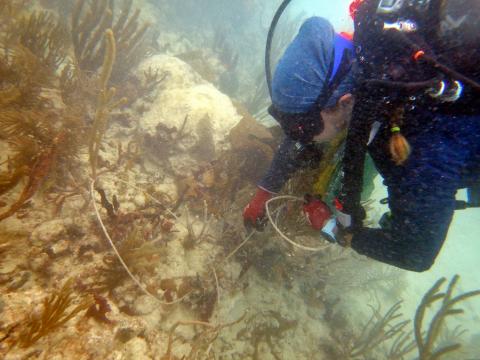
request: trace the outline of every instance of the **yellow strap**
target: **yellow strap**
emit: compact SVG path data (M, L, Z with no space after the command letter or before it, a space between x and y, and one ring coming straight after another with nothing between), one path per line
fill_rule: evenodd
M391 128L391 132L394 133L401 132L401 128L397 126Z

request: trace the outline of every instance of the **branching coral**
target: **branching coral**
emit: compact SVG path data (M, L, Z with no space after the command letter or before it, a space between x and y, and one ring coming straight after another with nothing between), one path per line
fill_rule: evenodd
M193 227L194 223L191 219L190 211L187 206L185 209L186 225L188 232L188 236L184 239L183 246L187 249L191 249L197 245L208 237L208 229L212 219L208 213L208 206L206 202L204 202L204 208L203 213L202 226L200 232L196 234Z
M64 134L60 133L55 137L51 146L43 149L38 156L28 174L28 181L20 195L14 203L10 206L8 210L0 214L0 221L9 217L22 207L24 203L30 199L36 192L52 169L56 161L58 149L61 145L65 138Z
M324 348L334 359L356 359L373 358L379 350L379 345L384 344L383 348L388 360L402 360L417 347L419 354L418 360L435 360L459 350L461 344L456 342L464 332L457 328L452 332L445 334L445 323L447 316L463 314L463 309L454 308L461 302L480 294L480 290L465 293L454 297L453 292L459 278L458 274L450 282L445 292L439 292L446 278L439 279L424 296L417 309L415 316L413 334L416 340L412 340L412 332L405 328L410 321L396 320L402 316L398 313L401 302L395 303L383 317L376 310L359 335L355 335L355 331L351 331L344 319L338 320L338 316L330 316L327 320L331 323L333 328L332 337L335 341L333 347L331 342ZM424 331L423 326L427 311L431 307L438 301L442 301L440 307L433 316L427 330Z
M139 228L134 227L123 241L118 243L117 248L122 258L130 269L137 274L142 274L153 271L152 259L165 256L165 249L154 244L153 242L145 240ZM121 284L127 278L128 274L124 270L119 260L111 254L104 258L104 263L106 266L99 269L100 278L102 279L93 284L92 290L99 292L110 291Z
M20 195L7 211L0 214L0 220L7 218L17 211L20 207L34 195L54 169L60 157L66 158L75 154L78 142L73 139L71 131L76 127L66 130L59 130L55 129L58 120L57 113L51 111L38 109L32 110L20 110L13 107L9 109L0 110L0 134L8 140L10 151L9 165L10 171L4 172L0 175L0 195L12 190L24 176L28 179ZM77 118L73 117L65 116L63 125L73 125ZM71 119L71 122L66 119Z
M26 9L31 0L0 0L0 17L1 21L0 25L0 29L4 30L6 26L8 27L12 20L18 18L22 12Z
M19 21L13 24L8 34L6 42L10 44L19 44L27 49L38 58L41 63L53 74L57 69L65 60L69 43L68 34L65 27L55 19L52 13L45 11L34 12L24 17Z
M42 186L48 186L46 180L55 181L61 173L57 171L60 164L73 164L73 158L78 152L82 136L84 125L81 115L71 109L66 109L63 104L58 104L55 86L56 70L64 60L67 42L59 24L53 16L47 13L33 13L18 20L12 19L1 40L0 46L0 139L8 145L6 165L2 167L0 177L0 196L10 192L26 178L23 189L9 208L0 214L0 221L16 213Z
M352 359L361 356L367 356L375 348L380 344L396 336L403 331L409 322L410 321L402 321L395 323L393 322L403 315L398 313L401 306L401 302L396 302L382 317L378 311L374 309L374 313L361 332L360 336L355 339L349 355Z
M260 346L262 343L266 343L270 348L271 353L274 358L278 360L282 359L282 358L277 349L278 345L287 332L292 331L297 327L298 322L295 320L290 320L283 317L280 313L273 311L266 311L252 316L246 320L246 327L237 334L237 339L244 340L249 339L251 342L254 349L252 356L253 360L261 359Z
M9 249L10 249L11 245L11 244L8 238L4 237L0 237L0 259L4 260L6 258L6 254ZM2 261L0 261L0 266L2 263Z
M452 329L451 329L447 327L442 333L439 338L437 342L437 347L441 348L456 343L458 343L464 335L468 333L468 329L464 329L462 325L459 325Z
M379 310L372 308L373 312L372 315L361 331L352 330L349 326L345 318L340 314L333 314L329 318L332 328L331 336L336 341L324 345L324 350L336 359L365 359L375 358L375 353L378 349L380 345L390 344L389 352L392 357L388 359L402 359L402 357L412 351L415 347L410 335L406 328L409 322L405 320L398 320L403 315L399 313L401 302L397 302L382 316Z
M461 343L450 344L435 350L435 345L439 338L441 331L445 324L447 317L464 313L463 309L455 308L458 304L470 298L480 295L480 290L468 292L457 296L452 295L459 278L458 274L452 278L445 292L439 292L446 280L445 278L440 278L424 296L416 311L414 323L415 327L415 337L418 347L420 360L434 360L458 350L461 346ZM434 315L426 332L423 331L423 324L427 310L441 300L440 307Z
M108 303L107 299L97 294L93 295L95 302L88 309L85 316L94 318L96 321L107 324L112 324L115 322L107 318L106 313L111 312L111 308Z
M77 1L77 5L72 12L71 34L52 13L44 11L26 12L25 1L0 2L0 19L7 19L0 40L0 141L8 142L8 158L0 159L3 165L0 170L0 195L13 191L25 177L28 181L22 192L8 210L0 214L0 220L12 215L43 186L50 188L74 162L70 160L78 154L80 147L88 144L92 174L96 176L99 149L107 127L110 112L125 103L126 99L115 100L115 89L108 87L109 80L117 74L118 80L126 75L130 69L142 59L143 39L148 26L139 24L139 11L132 13L132 0L124 1L122 9L116 18L113 11L114 0L94 2ZM90 109L96 109L93 123L89 129L88 118ZM113 68L117 48L123 55ZM74 58L66 57L72 44L74 51ZM149 81L154 82L158 80L157 75L149 74ZM97 79L95 72L101 66L101 71ZM90 132L90 136L83 136L86 131ZM97 106L91 106L96 98Z
M166 353L159 360L174 360L178 359L173 354L173 346L175 339L174 337L175 331L179 326L199 326L205 329L196 335L191 344L191 349L188 355L182 357L183 360L192 360L202 358L211 359L211 349L214 342L218 337L221 330L239 323L244 320L245 314L237 320L230 323L217 325L201 321L180 321L176 323L171 327L169 337L167 349ZM212 358L216 358L213 354Z
M7 218L17 211L23 204L31 198L52 172L58 163L59 157L63 159L74 156L77 150L78 141L73 140L71 130L75 129L76 117L64 116L64 125L72 125L72 129L64 130L55 130L57 114L46 110L20 110L13 108L7 110L0 110L0 134L7 138L10 146L10 156L8 162L11 170L0 174L0 196L11 190L26 176L28 179L21 194L8 210L0 214L0 220Z
M126 102L126 99L123 98L117 101L113 100L116 93L115 88L108 88L108 84L112 72L113 66L116 56L116 48L114 35L112 30L108 29L105 33L105 37L107 45L105 56L99 81L100 91L98 99L97 107L89 141L89 157L93 179L96 177L97 169L98 155L102 139L107 129L109 113L115 108Z
M179 147L184 138L191 134L186 130L189 119L189 115L186 115L180 128L174 127L170 127L160 122L156 127L156 131L154 135L146 134L143 142L147 148L150 148L152 153L156 154L154 161L158 158L165 159L172 155L181 151Z
M30 347L43 337L55 331L81 312L89 308L93 303L93 299L89 296L83 298L76 304L76 298L73 293L72 284L73 282L70 278L61 289L55 292L43 301L43 309L40 316L32 314L26 319L21 324L18 328L18 333L14 334L12 343L23 348Z
M404 330L398 332L391 343L389 348L387 350L387 354L386 358L389 360L402 360L410 353L416 348L416 344L413 339L413 335L408 331L402 331Z
M218 299L218 288L215 288L212 281L206 275L202 276L198 275L196 276L185 276L174 278L165 278L151 285L152 287L162 289L164 298L170 303L176 303L180 299L184 299L183 303L196 313L197 317L202 321L209 321L210 317L211 317Z
M19 44L8 44L0 40L0 92L1 96L0 105L3 108L11 106L32 108L33 107L46 106L46 100L41 95L41 88L50 86L52 82L51 73L43 66L41 62L30 50Z
M102 64L106 46L102 44L102 37L106 30L112 26L113 13L111 8L112 2L111 0L92 1L88 2L80 0L77 0L71 16L71 24L72 38L76 60L81 69L87 71L96 71ZM84 12L85 5L89 8Z
M148 49L145 40L145 36L150 26L149 22L140 24L139 20L140 10L136 9L131 15L133 0L125 0L118 20L113 26L113 30L116 35L118 49L122 54L122 59L114 70L112 77L116 81L123 78L127 74L146 56Z
M115 35L117 48L123 54L112 74L112 81L118 82L124 79L133 67L141 61L146 53L147 49L145 45L145 35L149 25L139 23L140 10L136 10L132 15L132 0L125 0L120 13L115 21L114 10L115 0L89 1L77 0L71 19L71 29L75 54L79 68L85 71L97 71L101 65L109 45L102 42L103 35L109 28Z

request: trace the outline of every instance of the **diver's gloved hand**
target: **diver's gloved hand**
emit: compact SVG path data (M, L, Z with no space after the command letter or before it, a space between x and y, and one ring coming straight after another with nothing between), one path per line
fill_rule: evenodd
M336 243L344 247L350 246L352 236L346 229L350 227L351 223L351 217L348 215L336 210L334 215L329 207L326 203L319 199L309 195L305 195L305 202L303 210L309 222L314 229L320 231L321 233L329 242Z
M328 241L332 242L336 242L336 221L334 216L328 205L320 199L311 195L307 194L305 197L305 203L304 201L303 211L306 217L312 228L321 232L323 236L327 238Z
M272 198L273 194L264 189L259 187L255 195L249 203L244 209L243 214L244 224L247 230L255 229L262 232L266 224L265 212L265 208L266 202Z
M344 229L352 231L357 228L361 228L363 225L363 221L366 217L366 213L364 209L361 205L355 206L346 206L336 197L333 202L335 209L335 214L337 219L337 223Z
M307 194L304 198L305 200L303 208L303 211L308 221L312 227L316 230L320 230L324 227L326 223L333 215L330 209L327 204L320 199L314 196Z

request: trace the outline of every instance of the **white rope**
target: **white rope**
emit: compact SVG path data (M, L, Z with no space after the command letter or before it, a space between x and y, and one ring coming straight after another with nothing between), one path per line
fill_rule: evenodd
M242 248L251 238L256 232L257 231L252 231L245 239L242 243L235 248L224 260L225 261L226 261L230 258Z
M120 262L122 266L129 276L134 282L147 296L151 297L163 305L171 305L182 302L189 293L178 299L174 301L170 302L166 302L160 299L149 291L132 273L123 259L114 243L113 242L103 222L97 205L94 196L94 186L96 179L92 179L90 186L90 194L98 222L101 227L103 232L115 254Z
M304 201L304 199L299 197L284 195L286 196L281 196L275 197L271 199L266 202L266 213L269 220L272 226L275 230L282 238L290 244L295 247L303 250L313 252L317 252L325 250L326 245L319 247L314 248L312 247L308 247L297 243L292 240L283 233L279 228L273 219L269 207L270 203L276 201L281 200L285 200Z
M143 189L135 185L121 179L115 177L115 181L118 181L125 184L132 188L136 189L142 192L146 195L152 200L165 208L166 211L170 214L177 220L179 220L178 216L172 212L172 211L167 208L159 201L146 191ZM232 251L223 261L227 261L230 258L242 248L251 238L255 233L255 231L252 231L239 246ZM188 231L188 229L187 225L186 225L181 224L187 229Z
M217 303L219 306L220 302L220 289L219 282L215 268L216 267L212 267L213 272L215 280L216 289L217 295Z
M140 191L142 192L152 200L163 207L164 209L178 221L179 219L177 215L167 208L166 208L164 204L163 204L158 200L146 191L143 189L135 185L121 179L117 178L115 178L115 181L121 182L130 187Z

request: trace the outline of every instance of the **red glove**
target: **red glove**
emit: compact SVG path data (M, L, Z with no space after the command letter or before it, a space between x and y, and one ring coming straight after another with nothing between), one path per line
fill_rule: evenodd
M332 213L329 207L321 200L311 196L307 195L305 197L305 203L303 207L304 214L306 215L307 219L312 227L316 230L322 230L327 223L332 217Z
M255 227L258 230L263 230L263 224L265 217L265 206L266 202L272 198L273 194L261 188L258 188L256 194L250 202L244 209L243 213L244 223L247 228Z

